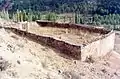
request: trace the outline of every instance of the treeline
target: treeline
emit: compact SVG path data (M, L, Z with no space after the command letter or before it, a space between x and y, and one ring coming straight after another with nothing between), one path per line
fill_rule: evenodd
M103 26L107 28L118 30L120 30L120 14L111 14L102 16L97 14L93 15L94 16L89 16L85 17L85 16L80 14L76 14L75 17L75 23L80 24L87 24L92 25Z
M84 24L88 24L101 25L105 25L103 24L110 25L120 25L120 14L111 14L102 16L97 14L96 14L92 16L91 15L86 17L81 14L76 14L75 18L76 16L76 23Z
M22 10L30 11L28 10L31 9L33 11L46 11L51 12L62 13L66 13L73 12L77 13L77 12L81 14L97 14L101 15L116 14L120 14L120 0L0 0L0 9L10 10L8 11L13 12L17 11L17 9Z
M9 19L14 21L16 22L31 21L41 20L54 21L54 22L58 20L60 20L61 17L64 22L66 18L65 17L67 16L62 17L64 16L58 16L61 15L56 13L50 12L45 13L47 12L35 12L34 10L34 12L30 10L31 11L27 12L24 10L23 11L17 10L17 12L13 13L12 14L7 11L1 11L0 14L0 18L5 18L3 19L9 20ZM95 25L106 26L107 28L120 30L120 14L114 14L104 15L102 16L97 14L93 15L89 15L85 16L82 14L76 13L72 14L75 15L72 17L76 19L73 20L75 20L74 22L78 24L84 24Z
M30 10L29 12L24 11L26 10L20 11L22 10L17 10L17 11L13 13L8 13L10 12L4 10L0 12L0 18L3 18L7 20L12 20L16 22L30 21L43 20L52 21L56 21L58 17L58 14L49 12L46 13L44 12L45 13L41 12L34 11L34 12Z

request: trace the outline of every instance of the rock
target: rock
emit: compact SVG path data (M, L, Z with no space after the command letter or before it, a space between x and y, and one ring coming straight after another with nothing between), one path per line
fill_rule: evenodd
M9 65L8 61L4 60L1 56L0 58L0 70L2 71L6 70Z
M106 69L104 69L100 70L104 73L107 73Z
M60 70L58 70L58 74L61 74L63 72Z
M21 64L19 60L16 61L18 62L16 63Z

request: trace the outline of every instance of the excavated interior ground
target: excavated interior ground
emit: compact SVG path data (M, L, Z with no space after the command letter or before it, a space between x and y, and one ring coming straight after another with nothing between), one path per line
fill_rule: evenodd
M103 36L105 35L103 34L97 33L81 30L69 28L65 28L51 27L47 26L49 27L34 26L35 27L31 26L30 25L28 32L33 33L39 35L50 37L51 37L55 39L64 41L71 44L78 45L87 44L93 41L94 40L99 39Z

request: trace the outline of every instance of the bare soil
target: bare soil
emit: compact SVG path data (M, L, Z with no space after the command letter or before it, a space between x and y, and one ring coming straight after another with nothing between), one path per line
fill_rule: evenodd
M98 33L91 33L87 31L79 30L75 29L71 29L57 28L53 27L55 28L51 27L44 27L36 26L32 26L28 28L30 29L28 31L32 33L39 34L37 35L42 35L55 38L56 39L63 40L69 43L76 44L80 44L78 45L82 44L86 44L94 40L101 38L103 35L102 35Z
M120 65L119 60L120 62L120 56L117 52L119 52L120 52L119 49L120 49L119 44L120 39L119 38L120 35L117 34L116 38L115 47L116 52L114 51L113 51L105 57L98 61L90 59L89 58L86 62L82 62L78 60L70 59L69 57L65 58L65 55L60 55L59 51L54 49L47 46L44 46L42 45L27 39L28 38L21 37L9 31L7 31L4 29L0 29L0 58L1 56L0 65L1 69L4 69L0 71L0 79L120 79ZM117 46L118 49L116 49Z
M106 58L99 61L91 62L82 62L77 60L69 59L64 58L63 55L59 55L58 52L60 51L57 51L51 48L43 46L27 39L16 35L11 32L8 32L3 29L0 29L0 56L10 64L6 69L0 72L0 79L119 79L120 77L120 64L116 61L120 60L120 56L119 58L117 54L111 54L110 58L108 59L106 59ZM113 53L115 53L114 51Z

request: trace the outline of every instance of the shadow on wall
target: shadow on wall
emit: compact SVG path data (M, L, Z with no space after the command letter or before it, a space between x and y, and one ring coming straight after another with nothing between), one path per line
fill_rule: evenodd
M22 31L14 28L10 28L6 30L10 30L14 33L20 36L25 37L28 39L40 44L43 44L41 45L46 46L50 48L54 51L58 53L58 55L59 55L67 59L71 59L80 60L81 58L81 46L77 46L66 43L64 41L60 41L52 38L51 37L47 37L41 36L35 34L29 33L25 31Z

